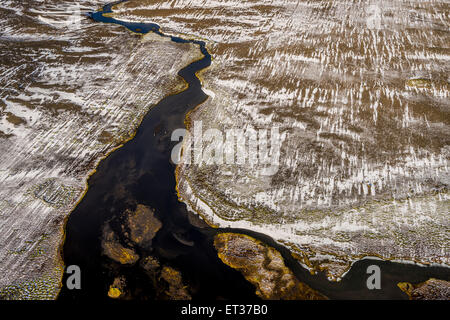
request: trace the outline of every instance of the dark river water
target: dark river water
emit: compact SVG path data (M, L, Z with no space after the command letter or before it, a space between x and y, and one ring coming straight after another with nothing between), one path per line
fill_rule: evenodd
M329 282L324 274L312 275L297 262L286 248L277 244L268 236L247 230L229 229L218 229L194 226L188 218L189 214L184 204L178 201L176 192L175 167L170 161L171 150L176 143L170 140L173 129L184 128L184 120L187 112L207 99L200 82L194 73L209 66L212 61L204 42L171 37L174 42L189 42L197 44L205 57L178 72L190 86L185 91L165 98L149 111L133 139L104 159L88 182L89 188L84 198L70 215L66 227L66 238L63 250L64 265L79 265L82 271L82 290L67 290L64 285L58 299L65 301L106 300L109 286L118 274L125 275L134 299L152 299L154 290L148 277L138 265L130 266L112 264L110 259L102 254L101 242L103 225L109 221L119 221L126 209L134 209L137 204L143 204L155 209L156 215L163 225L162 229L158 232L148 252L139 252L141 257L149 253L158 258L161 263L169 265L181 271L184 281L191 287L193 300L236 299L257 300L254 287L239 273L221 262L213 245L214 236L220 232L237 232L250 235L279 250L283 256L287 265L300 280L331 298L338 299L407 299L406 295L398 289L396 283L405 281L415 283L424 281L431 277L450 280L449 268L422 266L367 259L357 261L340 282ZM102 16L111 10L111 4L104 7L102 11L90 15L97 22L120 24L136 33L154 32L164 36L156 24L129 23ZM366 284L368 266L374 264L381 267L381 290L368 290ZM178 241L181 236L185 241Z

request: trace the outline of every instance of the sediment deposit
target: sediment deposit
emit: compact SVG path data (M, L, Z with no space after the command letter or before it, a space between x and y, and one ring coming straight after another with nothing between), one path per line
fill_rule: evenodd
M273 248L266 245L255 239L245 235L232 233L220 233L215 238L214 244L218 252L219 258L227 265L241 272L247 280L253 284L256 288L256 294L264 299L276 300L280 299L289 300L322 300L327 298L324 295L312 289L307 285L299 281L294 275L290 269L285 266L284 261L280 253Z
M399 288L403 291L409 296L410 300L450 300L450 282L442 280L434 279L430 279L422 283L414 284L403 282L398 284Z

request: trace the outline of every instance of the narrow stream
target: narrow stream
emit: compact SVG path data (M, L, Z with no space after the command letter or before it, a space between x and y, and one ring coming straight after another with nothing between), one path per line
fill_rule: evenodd
M192 297L197 300L232 299L256 300L255 289L240 273L224 265L218 257L213 245L214 236L220 232L236 232L250 235L279 250L290 268L300 280L331 298L340 299L407 299L406 295L397 288L397 282L423 282L431 277L450 280L450 269L441 267L422 267L417 265L396 263L370 259L364 259L357 262L340 282L329 282L324 274L312 275L297 262L286 248L276 243L268 236L247 230L231 229L216 229L191 225L186 205L178 201L176 192L175 167L170 161L171 150L176 143L171 141L170 137L173 130L184 127L186 113L209 98L202 90L200 82L195 73L211 65L211 57L202 41L190 40L164 35L157 24L124 22L102 15L111 11L113 4L108 4L100 11L91 14L92 19L98 22L119 24L134 32L141 33L155 32L176 42L197 44L205 57L182 69L179 74L190 85L185 91L165 98L152 108L145 117L134 138L103 160L88 181L89 189L84 198L70 215L66 227L66 239L63 249L64 265L79 265L82 271L82 290L68 290L63 286L59 300L106 300L109 286L118 274L126 276L134 299L152 299L154 290L147 276L140 268L138 263L132 266L112 265L110 259L103 255L101 245L103 225L109 221L120 221L121 216L126 209L134 210L137 204L143 204L155 209L156 215L163 225L152 243L152 250L139 254L150 254L158 258L161 262L180 270L184 280L192 290ZM379 265L382 272L382 290L368 290L366 286L366 268L373 264Z

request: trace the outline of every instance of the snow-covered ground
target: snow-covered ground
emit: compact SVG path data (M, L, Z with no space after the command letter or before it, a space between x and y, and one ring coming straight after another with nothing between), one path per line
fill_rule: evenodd
M58 248L62 245L64 221L85 191L87 178L102 158L133 135L141 120L150 108L166 95L185 87L184 82L177 76L177 72L200 56L199 48L189 44L176 44L155 36L144 40L120 26L95 23L80 13L96 10L107 1L10 1L0 2L0 226L0 298L53 298L57 295L63 270Z
M350 0L312 1L294 0L216 1L185 0L167 1L132 0L116 7L116 17L131 21L151 21L160 24L166 33L185 34L206 40L214 60L211 67L201 74L206 90L214 93L208 101L190 114L190 121L201 120L211 128L270 129L277 125L284 134L279 167L275 176L260 176L253 166L220 165L216 166L181 165L178 169L178 186L180 198L213 225L247 228L265 233L290 247L304 264L312 269L326 268L331 279L338 279L356 259L369 256L448 265L450 248L448 187L449 181L448 161L450 156L449 77L450 62L449 1L391 0L366 1Z

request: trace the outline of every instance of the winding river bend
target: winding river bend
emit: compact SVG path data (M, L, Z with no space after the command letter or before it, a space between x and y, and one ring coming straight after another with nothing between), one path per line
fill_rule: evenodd
M408 297L397 288L397 283L405 281L415 283L424 281L431 277L450 280L449 268L438 267L423 267L412 264L405 264L369 259L364 259L357 262L340 282L334 283L327 280L324 274L312 275L300 266L287 249L274 242L270 237L247 230L229 229L216 229L192 224L186 206L178 200L176 192L175 167L170 161L171 150L176 142L171 141L171 134L175 129L184 127L184 119L189 111L208 99L195 73L211 65L211 57L202 41L184 39L163 34L158 25L150 23L133 23L121 21L103 15L112 12L113 3L105 6L102 10L91 14L92 19L97 22L119 24L134 32L144 34L152 32L180 43L192 43L198 45L204 57L182 69L178 74L188 83L188 88L180 93L166 97L149 111L133 139L104 159L89 180L89 191L69 217L66 227L66 238L63 251L65 265L79 265L82 271L82 290L69 291L63 286L59 300L107 300L108 288L117 274L126 275L133 297L140 299L152 298L154 291L147 276L138 266L116 266L112 268L109 259L102 254L102 229L105 223L114 219L120 221L125 210L135 208L138 203L155 209L156 215L163 225L153 240L151 254L161 261L181 271L183 278L193 290L193 299L258 299L253 286L238 272L224 265L219 259L213 245L214 236L220 232L235 232L249 235L279 250L283 256L287 265L300 280L331 298L344 299L384 298L403 299ZM366 267L373 264L379 265L382 271L382 290L371 290L366 287Z

